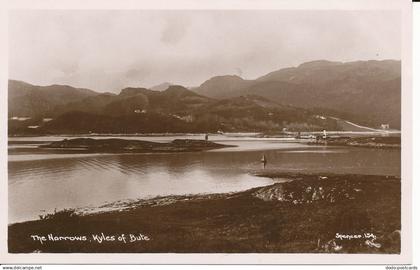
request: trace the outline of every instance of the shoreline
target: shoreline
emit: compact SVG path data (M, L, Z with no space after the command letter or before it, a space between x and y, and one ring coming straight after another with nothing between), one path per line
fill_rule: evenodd
M308 145L319 145L338 146L361 147L383 149L401 149L401 137L388 137L368 136L365 137L327 137L326 139L322 139L309 142L308 141Z
M400 221L400 178L391 176L282 173L267 175L257 175L274 178L285 178L291 180L233 193L169 196L126 203L125 209L80 215L73 211L61 212L41 220L9 224L9 252L15 253L28 252L195 252L287 252L312 253L333 252L356 253L398 253L400 250L398 234L401 228ZM48 235L50 233L61 235L83 235L88 236L99 232L112 235L127 233L150 235L151 241L123 244L115 242L100 244L93 242L85 243L60 241L41 244L28 238L30 234ZM346 234L373 233L377 238L370 242L355 240L335 239L335 233Z
M242 132L218 132L180 133L169 133L171 132L163 133L67 133L35 134L8 134L8 138L31 137L103 137L111 136L126 137L133 137L137 136L141 137L172 136L204 136L206 133L212 136L223 135L235 137L248 136L258 137L276 138L281 137L292 138L296 137L297 132L264 132L244 131ZM327 131L328 134L336 136L353 134L354 135L370 136L371 137L377 135L400 135L402 130L394 130L384 131L380 130L374 131L346 131L334 130L332 131ZM308 135L312 134L317 135L322 135L324 131L300 131L301 135Z

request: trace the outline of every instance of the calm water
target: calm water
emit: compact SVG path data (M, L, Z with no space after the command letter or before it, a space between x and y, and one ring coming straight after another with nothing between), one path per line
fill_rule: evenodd
M253 176L249 173L262 170L260 159L263 153L267 156L268 163L265 170L272 170L302 172L321 172L400 175L400 150L385 150L364 148L309 146L290 139L258 139L249 137L220 135L210 137L213 141L238 146L213 151L194 153L150 154L74 154L48 150L37 149L38 145L49 141L60 140L64 137L9 138L9 223L38 218L39 214L59 209L74 207L98 206L114 201L170 195L229 192L244 190L254 187L272 184L272 179ZM142 139L162 142L172 140L178 137L130 137L130 139ZM191 134L190 138L199 138Z

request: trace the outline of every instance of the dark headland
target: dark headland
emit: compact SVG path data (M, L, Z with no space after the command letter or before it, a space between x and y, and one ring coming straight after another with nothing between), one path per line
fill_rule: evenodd
M177 139L167 143L163 143L148 141L135 140L117 139L118 138L109 139L76 138L74 139L66 139L40 146L40 148L51 149L76 150L81 150L89 152L102 153L143 153L166 152L191 152L209 150L227 147L234 147L230 145L226 145L204 140L182 139Z
M57 253L76 252L86 253L105 252L173 252L182 253L201 252L214 253L227 252L248 253L252 252L305 253L400 253L401 207L400 178L391 176L311 174L280 174L262 175L263 176L286 180L269 186L256 188L237 193L188 196L171 196L133 202L128 202L118 210L89 214L81 214L73 210L67 210L48 215L39 220L13 224L9 225L8 236L9 252L14 253L45 252ZM148 241L123 242L111 239L121 234L137 236L138 239L147 237ZM92 238L93 233L107 238L100 244ZM32 239L31 235L45 236L47 240L42 244L37 240ZM50 240L60 236L73 237L74 240ZM84 241L74 239L82 236L86 237Z

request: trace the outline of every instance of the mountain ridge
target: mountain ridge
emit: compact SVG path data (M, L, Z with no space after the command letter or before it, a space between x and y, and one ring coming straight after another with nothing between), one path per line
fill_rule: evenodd
M77 126L75 114L87 121L77 132L88 132L88 121L96 121L104 125L98 128L99 132L112 131L111 125L119 126L115 131L122 132L128 129L132 132L170 132L175 130L179 132L236 131L248 131L281 130L285 128L292 130L317 130L337 127L333 122L316 120L313 115L330 115L376 128L382 123L389 123L392 128L399 128L401 112L400 97L401 80L400 61L395 60L375 61L334 62L323 60L305 62L296 67L285 68L268 73L254 80L246 80L236 75L215 76L202 83L199 87L188 89L180 85L171 85L161 91L140 87L126 87L117 94L111 93L99 93L89 89L72 87L65 85L38 86L15 80L9 80L9 132L15 134L29 132L57 132L64 129L68 132L72 130L71 125ZM167 129L156 127L156 120L166 124ZM136 128L129 127L131 121L143 126ZM116 122L124 123L124 127Z
M318 60L304 63L296 67L283 68L266 74L253 80L244 80L232 86L231 80L224 82L221 76L213 77L206 82L217 80L217 84L201 86L192 90L214 98L225 99L227 92L229 97L251 94L259 95L283 104L288 104L306 109L321 108L328 110L337 110L354 116L351 120L376 127L383 123L388 124L395 128L400 128L401 124L400 104L401 100L401 60L378 60L343 62L335 62L323 60ZM392 85L392 90L388 85Z

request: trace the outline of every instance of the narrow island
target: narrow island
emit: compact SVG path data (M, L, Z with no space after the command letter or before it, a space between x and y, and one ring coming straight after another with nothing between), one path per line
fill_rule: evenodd
M176 139L167 143L162 143L149 141L118 139L117 138L107 139L78 138L73 139L66 139L39 146L40 148L49 149L77 150L81 150L92 153L152 153L161 152L165 153L172 152L192 152L210 150L228 147L233 147L235 146L221 144L205 140L185 139Z
M43 252L54 253L74 252L78 253L105 252L131 253L140 252L150 253L163 252L190 253L195 252L216 253L251 253L255 252L296 253L377 253L386 254L400 252L401 209L401 182L399 177L389 176L365 175L303 174L277 173L260 176L271 177L275 180L283 180L269 186L255 188L242 192L223 194L169 196L120 204L116 210L93 213L81 213L75 209L68 209L44 216L39 220L10 224L8 232L9 253ZM150 241L136 241L124 243L119 241L104 241L100 244L91 237L96 234L114 236L123 234L147 237ZM70 237L85 236L87 241L67 241L53 240L57 235ZM38 240L31 238L31 235L45 236L47 240L41 244Z
M401 148L401 137L386 137L374 136L352 137L348 137L338 136L336 137L318 138L315 140L309 142L308 144L322 145L339 146L351 146L358 147L379 148Z

